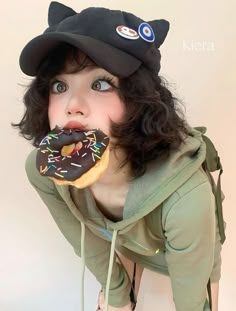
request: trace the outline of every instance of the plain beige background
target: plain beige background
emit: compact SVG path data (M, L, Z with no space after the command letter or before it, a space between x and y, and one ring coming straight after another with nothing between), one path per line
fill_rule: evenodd
M31 148L30 144L18 136L17 132L10 127L10 122L19 120L23 113L22 94L24 85L30 81L29 77L24 76L18 66L18 58L21 50L26 43L45 29L47 18L48 0L11 0L1 5L1 55L0 59L1 77L1 132L2 138L0 159L1 167L0 249L0 311L79 311L81 262L54 223L47 209L27 181L24 170L24 161ZM195 1L183 0L174 1L170 0L119 0L80 0L68 0L63 2L78 11L88 6L103 6L131 11L147 20L158 18L164 18L170 21L171 27L166 40L161 49L162 57L162 74L169 80L171 88L184 102L188 119L193 126L206 125L210 136L217 146L224 168L222 184L225 195L224 213L227 224L227 240L223 248L223 259L219 306L220 311L236 310L235 294L236 261L235 250L236 236L235 232L236 200L235 178L236 174L235 163L236 144L235 135L236 112L235 103L236 68L235 53L236 46L235 33L236 24L235 20L236 0ZM173 303L169 279L145 270L137 311L148 310L170 311L175 310ZM94 311L99 286L92 275L87 270L86 277L86 311Z

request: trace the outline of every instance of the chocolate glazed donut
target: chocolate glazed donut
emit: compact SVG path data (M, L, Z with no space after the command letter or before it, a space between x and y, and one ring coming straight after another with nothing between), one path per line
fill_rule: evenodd
M78 129L65 129L58 127L56 127L40 142L36 159L36 166L41 175L49 177L56 183L62 185L73 185L79 188L83 188L92 184L98 179L108 166L109 158L109 138L100 129L94 129L86 131L82 131Z

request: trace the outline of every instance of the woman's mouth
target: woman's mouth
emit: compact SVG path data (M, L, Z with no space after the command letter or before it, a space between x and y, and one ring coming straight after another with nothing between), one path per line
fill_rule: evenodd
M64 128L69 129L74 129L85 130L87 129L87 125L85 125L77 121L72 121L74 120L70 121L67 123L66 124L64 127Z

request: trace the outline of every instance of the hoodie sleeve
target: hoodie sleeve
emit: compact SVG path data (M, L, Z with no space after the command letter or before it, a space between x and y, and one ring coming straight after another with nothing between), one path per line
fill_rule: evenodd
M80 241L81 231L81 225L79 221L71 212L56 189L53 181L46 177L40 175L40 174L36 168L36 150L33 150L29 155L26 161L26 173L31 184L35 189L44 203L45 203L57 225L64 236L72 246L74 249L76 254L80 256L80 249L81 245ZM95 235L87 228L85 230L85 260L87 268L90 270L104 289L106 284L111 243L102 239ZM127 274L122 266L114 260L109 295L109 304L117 307L121 307L127 304L130 300L129 294L131 285Z
M214 264L216 231L215 203L209 182L204 182L199 185L181 193L181 190L177 192L179 198L169 210L166 216L164 225L166 237L166 259L171 280L172 287L175 305L177 311L206 311L210 310L206 290L207 284L212 272Z

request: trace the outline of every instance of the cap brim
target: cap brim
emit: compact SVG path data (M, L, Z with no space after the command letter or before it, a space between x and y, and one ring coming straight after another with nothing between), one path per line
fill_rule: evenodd
M102 67L113 74L119 77L127 77L136 71L141 64L141 61L131 55L124 52L106 43L87 36L76 34L64 33L60 32L56 33L45 33L31 40L24 48L21 53L19 62L21 70L27 75L32 76L36 76L38 71L39 66L42 60L47 56L48 52L59 44L64 42L73 45L89 56L97 65Z

